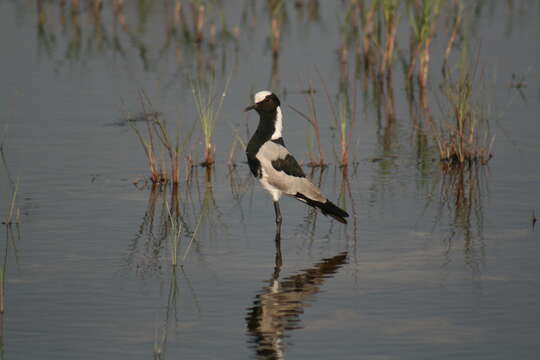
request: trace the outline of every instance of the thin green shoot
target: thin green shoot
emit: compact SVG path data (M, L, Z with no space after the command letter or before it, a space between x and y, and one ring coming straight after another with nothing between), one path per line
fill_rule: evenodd
M14 182L11 176L7 163L4 150L5 139L7 135L8 126L6 123L0 142L0 158L2 161L2 163L7 175L7 178L11 186L13 186Z
M230 127L233 132L234 138L231 145L229 152L229 158L228 163L229 167L235 167L236 163L235 156L238 145L240 145L241 148L245 149L247 145L246 146L246 141L240 136L240 132L238 128L234 128L229 124Z
M192 84L192 91L194 98L199 120L202 130L204 141L204 160L201 165L209 167L215 163L215 150L212 140L217 120L221 110L228 88L230 77L226 81L224 89L217 102L213 94L213 87L204 91L200 82Z
M17 225L20 221L20 213L19 209L16 208L16 203L19 187L19 180L17 179L12 193L11 198L9 205L9 210L3 222L3 224L7 225L8 226L12 225L13 223L17 223Z
M309 165L313 167L318 167L318 166L322 167L326 166L322 149L321 141L320 136L320 131L316 117L312 115L308 115L295 107L291 105L288 105L291 109L304 119L308 121L308 122L313 128L319 152L319 158L317 161L313 156Z
M338 94L336 102L332 100L326 83L319 70L317 69L318 75L322 83L325 94L332 113L335 127L339 132L339 139L340 155L338 161L340 167L346 167L349 163L349 145L352 138L353 125L355 121L356 103L356 81L352 91L353 101L352 106L349 92L346 88Z

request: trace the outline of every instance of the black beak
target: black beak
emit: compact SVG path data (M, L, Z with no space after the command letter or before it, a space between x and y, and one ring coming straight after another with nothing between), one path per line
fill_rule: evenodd
M256 108L256 104L252 104L254 105L249 106L244 109L244 113L245 112L252 110Z

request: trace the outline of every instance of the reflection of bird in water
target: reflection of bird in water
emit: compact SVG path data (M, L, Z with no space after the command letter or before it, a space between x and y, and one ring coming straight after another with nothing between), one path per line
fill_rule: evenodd
M328 215L340 222L346 224L345 218L349 216L346 212L331 202L321 193L320 189L307 179L305 173L296 160L289 152L285 146L282 134L282 115L280 102L277 96L269 91L259 91L254 98L255 104L246 108L245 111L255 109L259 115L260 119L257 129L248 143L246 152L250 169L254 176L258 178L262 185L272 196L275 212L277 232L280 233L282 219L278 201L283 194L291 196L313 207L321 210L324 215Z
M301 328L299 316L304 312L306 298L319 292L321 286L325 279L331 278L347 261L347 252L343 252L331 258L323 259L312 267L279 281L279 276L281 265L281 255L276 253L276 267L269 286L264 287L261 293L257 295L253 306L249 309L246 319L249 333L258 358L265 359L283 359L283 339L287 331Z

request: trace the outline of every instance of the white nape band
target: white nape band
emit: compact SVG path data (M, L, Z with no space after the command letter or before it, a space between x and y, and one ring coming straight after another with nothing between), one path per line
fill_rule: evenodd
M271 139L274 140L278 139L282 137L282 126L283 128L282 121L282 115L281 108L279 105L276 109L276 112L275 129Z

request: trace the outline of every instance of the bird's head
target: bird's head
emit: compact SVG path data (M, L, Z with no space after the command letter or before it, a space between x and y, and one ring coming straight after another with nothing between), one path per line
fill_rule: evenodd
M277 96L273 93L266 90L257 92L254 96L254 104L248 107L243 111L255 110L258 112L264 112L275 111L280 105L280 101Z

